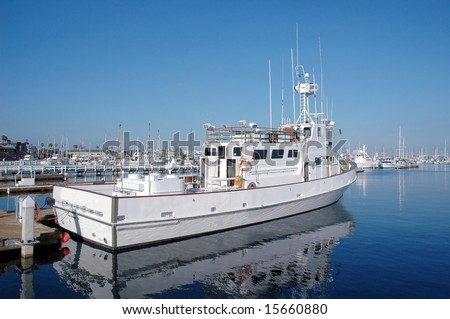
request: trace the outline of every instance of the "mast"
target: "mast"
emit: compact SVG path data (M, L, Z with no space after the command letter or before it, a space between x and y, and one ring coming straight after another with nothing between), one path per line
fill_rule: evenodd
M320 33L319 36L319 48L320 66L320 81L321 85L320 102L320 111L323 115L324 110L323 109L324 87L323 72L322 55L321 44Z
M296 23L296 64L299 65L299 49L298 32L298 23Z
M293 108L293 120L295 123L296 119L296 107L295 90L295 86L294 69L294 61L293 54L293 50L291 47L291 66L292 86L293 90L292 90Z
M282 56L282 82L281 87L282 85L281 94L281 123L283 126L284 122L284 56Z
M299 118L296 122L305 123L308 121L314 122L312 118L309 111L309 95L316 93L318 89L318 85L315 83L309 83L309 74L305 72L302 65L296 65L296 72L298 79L298 84L294 88L295 92L297 92L300 96L300 100L301 112ZM301 82L300 79L303 74L304 79L304 83Z
M149 168L151 169L151 163L153 158L152 157L153 151L153 147L151 139L151 126L149 122L148 129L148 134L147 149L146 154L147 152L147 161L150 166ZM144 159L145 161L145 156ZM145 166L145 163L144 164Z
M272 92L271 75L271 62L269 58L269 102L270 120L270 126L268 127L272 128L273 127L272 124Z
M120 161L120 176L121 188L121 192L123 189L123 177L124 179L123 172L123 153L122 136L122 132L121 123L119 126L119 143Z

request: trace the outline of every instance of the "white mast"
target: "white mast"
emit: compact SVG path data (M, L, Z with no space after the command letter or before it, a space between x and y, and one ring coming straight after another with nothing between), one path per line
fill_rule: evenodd
M323 70L322 57L321 42L320 37L320 33L319 35L319 48L320 66L320 78L321 88L320 99L321 99L320 103L321 109L320 111L323 115L323 107L324 89Z
M121 189L122 192L123 188L123 177L124 171L123 164L124 159L123 154L122 135L122 131L121 124L119 126L119 143L120 161L120 175Z
M295 90L295 85L294 68L294 61L293 54L293 50L291 47L291 61L292 79L292 85L293 91L292 89L293 107L293 117L294 123L296 120L296 107Z
M296 64L299 65L299 46L298 42L299 44L298 37L298 23L296 23Z
M284 122L284 56L282 56L282 78L281 101L281 123L283 126Z
M271 75L271 62L269 58L269 100L270 118L270 126L268 127L272 128L273 127L272 124L272 92Z

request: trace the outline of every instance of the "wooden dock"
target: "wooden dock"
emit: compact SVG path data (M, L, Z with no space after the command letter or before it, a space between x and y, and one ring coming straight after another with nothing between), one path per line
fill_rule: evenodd
M4 196L8 194L30 193L47 193L52 192L53 188L53 185L47 184L43 184L45 185L41 185L19 186L1 186L0 189L0 196Z
M22 224L17 221L15 213L8 213L0 209L0 259L15 258L20 258L21 250L20 240L22 236ZM60 247L60 242L61 232L56 228L47 226L41 223L35 222L34 227L34 236L39 242L34 247L36 252L56 246ZM41 215L45 221L49 216L53 215L52 209L41 210Z
M37 180L35 181L64 181L66 177L62 174L36 174L32 176ZM10 182L14 181L18 182L18 181L22 180L22 177L26 178L27 177L31 177L31 175L27 175L23 174L21 177L21 175L15 176L17 175L4 175L0 176L0 182Z

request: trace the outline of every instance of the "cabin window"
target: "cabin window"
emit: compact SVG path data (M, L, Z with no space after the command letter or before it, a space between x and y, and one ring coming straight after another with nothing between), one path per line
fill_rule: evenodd
M218 149L218 155L220 159L224 159L225 157L225 146L219 146Z
M273 149L271 154L271 158L274 159L282 159L284 155L284 149Z
M329 140L333 139L332 138L332 131L333 130L330 129L326 130L326 138Z
M318 127L317 129L317 133L318 137L321 137L322 136L321 127Z
M241 156L241 147L233 147L233 156Z
M211 148L210 147L206 147L205 150L205 156L217 156L217 149L215 147Z
M288 158L297 158L298 156L298 150L289 150L288 153Z
M305 127L304 130L304 134L306 138L309 138L311 135L311 128L309 127Z
M267 155L267 150L265 149L258 149L253 152L253 154L252 159L257 160L262 159L266 159Z

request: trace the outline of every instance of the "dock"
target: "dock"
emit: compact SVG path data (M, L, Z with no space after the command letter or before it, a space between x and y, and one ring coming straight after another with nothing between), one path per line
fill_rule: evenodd
M62 174L37 174L32 177L34 177L36 181L61 181L65 180L65 176ZM9 182L13 181L17 182L21 180L22 180L23 177L28 177L31 175L17 175L19 176L13 175L4 175L0 176L0 182Z
M31 193L47 193L52 192L53 189L53 185L47 184L43 184L45 185L41 185L19 186L1 186L0 189L0 196L2 196L10 194Z
M12 258L20 258L21 254L21 247L20 242L22 231L22 225L16 219L16 214L3 211L5 210L0 210L0 259L2 260ZM52 248L53 247L59 247L60 245L61 232L56 228L48 226L38 222L34 222L34 237L40 242L35 245L35 251L37 252ZM45 209L40 211L44 221L49 219L49 217L53 215L52 209Z

